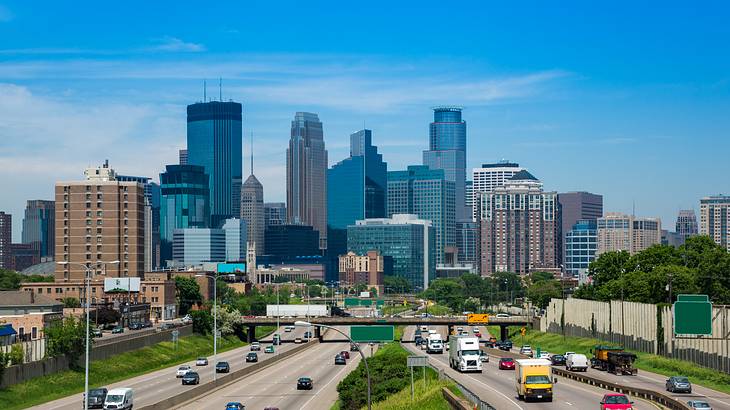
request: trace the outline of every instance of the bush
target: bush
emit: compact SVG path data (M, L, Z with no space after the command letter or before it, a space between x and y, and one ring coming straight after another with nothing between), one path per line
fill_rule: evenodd
M46 355L50 357L67 356L72 367L76 366L77 359L81 356L85 349L86 326L84 322L68 316L67 318L55 320L46 330L47 342L46 351ZM90 343L93 343L93 338L90 338Z
M10 352L8 356L11 365L18 365L24 363L24 350L22 344L18 343L12 346Z
M203 335L212 334L213 326L213 317L209 311L201 310L196 310L189 313L192 319L193 323L193 332Z

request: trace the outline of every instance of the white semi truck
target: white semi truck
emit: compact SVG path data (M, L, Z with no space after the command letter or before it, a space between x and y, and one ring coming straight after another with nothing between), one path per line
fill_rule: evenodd
M430 333L427 339L427 353L431 354L433 353L442 354L444 347L442 336L438 333Z
M450 367L461 372L482 372L482 363L480 359L479 338L472 336L451 336L449 339L449 361Z

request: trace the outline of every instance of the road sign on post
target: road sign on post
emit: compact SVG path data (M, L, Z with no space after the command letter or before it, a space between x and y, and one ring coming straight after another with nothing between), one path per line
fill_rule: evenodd
M411 373L411 384L412 402L414 399L414 380L413 373L414 375L413 367L423 367L423 372L424 388L425 390L426 384L425 371L425 367L428 366L428 356L407 356L407 365L410 369Z
M674 335L703 336L712 336L712 304L706 295L679 295L677 300L673 305L674 321Z
M350 336L354 342L389 342L394 340L394 325L374 325L372 326L350 326Z
M468 314L467 317L467 323L471 325L474 324L481 324L485 325L488 324L488 314Z

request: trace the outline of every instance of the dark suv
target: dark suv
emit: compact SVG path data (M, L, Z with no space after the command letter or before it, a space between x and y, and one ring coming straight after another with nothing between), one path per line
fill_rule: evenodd
M88 408L102 408L108 391L106 388L99 388L97 389L90 389L88 393L89 400L88 404Z

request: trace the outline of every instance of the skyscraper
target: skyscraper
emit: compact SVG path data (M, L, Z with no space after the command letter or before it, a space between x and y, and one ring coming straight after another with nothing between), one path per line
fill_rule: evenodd
M595 259L598 245L597 232L597 223L596 219L588 219L586 220L578 220L565 235L564 248L565 253L564 264L566 276L579 278L582 284L586 280L588 267L591 262Z
M264 247L265 223L263 186L254 175L253 158L253 135L251 138L251 158L250 162L251 172L249 176L243 185L241 193L241 218L246 222L247 228L247 243L254 248L256 255L261 255L264 251Z
M160 174L161 192L160 219L161 259L163 265L174 256L172 251L175 230L190 228L209 228L210 219L208 175L204 173L204 167L193 165L166 165L166 172Z
M144 186L137 181L119 181L114 170L106 162L100 167L92 167L85 170L85 181L57 182L55 186L56 213L55 218L55 261L71 262L65 265L57 264L55 272L56 282L75 281L84 280L85 270L78 264L87 264L97 272L104 272L107 277L140 277L144 273L145 229L145 209ZM98 262L107 262L116 260L121 262L115 265L109 264L105 268Z
M632 254L639 252L648 248L653 245L661 243L661 220L657 218L640 218L630 215L609 212L604 217L598 218L597 223L598 247L597 246L596 256L612 251L626 251Z
M242 104L234 102L212 101L192 104L187 107L187 164L204 166L204 171L209 177L210 201L210 226L216 228L220 226L223 220L240 216L240 199L242 175Z
M189 267L199 265L205 262L222 262L226 261L226 232L222 229L198 228L189 228L185 229L175 229L173 233L173 251L172 256L175 266Z
M238 218L231 218L224 221L222 228L225 234L225 260L229 262L238 262L246 260L247 238L247 222Z
M336 164L328 170L328 250L330 254L337 256L344 254L347 250L346 230L348 225L354 224L358 220L369 218L381 218L386 216L387 176L387 165L382 159L382 155L377 152L377 147L372 145L372 135L370 130L365 129L350 135L350 156Z
M443 169L447 180L454 182L456 220L462 220L470 217L465 202L466 164L466 123L462 118L462 108L454 106L441 106L434 108L434 121L430 124L429 133L429 150L423 152L423 164L433 169Z
M477 221L477 201L479 193L486 192L490 192L496 188L501 186L516 174L524 169L516 163L512 163L506 160L495 163L488 163L484 164L479 168L472 168L472 215L473 221Z
M53 257L55 252L55 202L48 200L28 200L25 211L25 216L23 220L22 239L22 244L30 244L34 250L38 251L39 257Z
M559 264L565 265L567 249L563 245L565 242L567 233L571 231L576 223L580 220L596 220L603 216L603 199L602 195L585 192L569 192L558 194L558 201L560 205L561 219L561 231L560 235L561 245L561 251Z
M536 270L553 270L558 267L559 247L559 208L556 192L544 192L540 181L524 169L492 191L479 193L480 244L481 274L488 275L497 272L513 272L525 275Z
M117 175L117 181L124 181L137 182L142 184L144 188L144 195L145 203L144 207L145 229L145 271L148 272L159 267L160 263L160 188L158 184L152 181L149 177Z
M319 234L319 243L320 249L327 249L327 168L328 160L323 137L323 128L316 113L297 112L291 124L291 136L286 153L287 157L287 220L289 224L299 224L312 226Z
M730 251L730 196L722 195L704 197L700 201L700 234L710 236L717 244Z
M685 239L698 234L698 225L694 209L689 210L680 210L677 218L675 230L677 234L681 236Z
M0 211L0 268L10 269L12 262L12 253L11 249L12 241L12 215L8 214L3 211Z
M286 204L282 202L270 202L268 203L264 203L264 214L265 228L274 225L281 225L286 224Z
M454 182L445 177L445 171L441 169L430 169L426 166L410 166L404 171L388 171L387 211L389 216L396 214L413 214L422 219L431 221L435 232L436 246L436 257L437 263L446 263L449 258L445 253L456 246L455 197ZM452 259L449 263L457 262Z
M180 149L179 152L179 165L188 165L188 150L186 149Z

